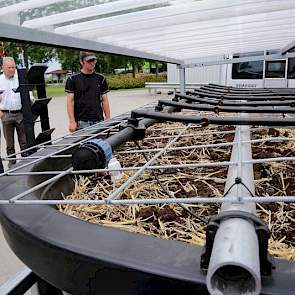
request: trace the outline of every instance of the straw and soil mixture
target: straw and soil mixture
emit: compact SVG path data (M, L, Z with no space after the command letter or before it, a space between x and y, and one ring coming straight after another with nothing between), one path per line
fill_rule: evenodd
M94 205L82 205L78 206L60 205L59 209L66 214L94 223L143 234L151 235L165 239L173 239L197 245L205 245L205 226L209 218L219 212L220 204L205 204L181 205L172 205L130 205L126 206ZM131 185L120 194L121 199L167 198L172 197L183 198L200 196L201 197L223 197L227 171L227 166L205 168L171 168L152 171L146 171L133 181ZM176 164L230 161L231 146L223 147L185 149L186 146L231 142L234 138L234 133L218 134L203 134L218 131L233 131L235 127L229 126L208 127L204 128L194 125L172 146L184 148L166 152L151 165L172 165ZM257 204L257 213L268 225L271 231L271 237L268 251L275 256L286 259L295 260L294 243L295 205L288 203L269 203L265 204ZM162 148L172 139L168 136L178 134L184 125L180 123L158 123L147 129L146 138L138 142L127 142L115 155L123 167L141 167L159 151L129 153L125 152L133 150ZM261 196L270 195L295 195L295 186L293 182L295 167L294 162L283 162L279 163L254 164L255 174L256 194ZM124 172L121 179L113 181L107 173L88 177L78 177L75 182L75 189L71 195L64 197L66 199L94 199L99 200L107 198L113 191L125 182L132 173ZM282 142L281 144L265 141L266 142L253 145L253 158L264 158L274 154L278 156L293 156L295 149L294 142ZM252 139L273 136L270 132L276 132L275 136L284 136L295 137L295 132L279 129L268 129L253 133Z
M294 203L287 203L279 202L277 203L271 203L257 204L257 215L267 223L271 233L271 237L269 241L269 253L275 256L290 260L295 260L295 207ZM295 166L294 161L283 161L281 162L274 162L254 164L254 175L256 186L256 194L260 196L295 196ZM281 140L276 142L268 140L262 143L252 144L253 159L266 158L295 157L295 141L289 141ZM252 133L252 139L275 137L295 138L295 130L281 129L270 128L270 129Z

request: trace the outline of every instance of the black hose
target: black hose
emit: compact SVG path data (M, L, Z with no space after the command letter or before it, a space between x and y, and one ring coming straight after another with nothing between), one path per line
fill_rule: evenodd
M124 143L128 141L133 139L135 131L136 126L130 125L129 125L115 134L105 139L105 140L112 148L112 150L114 150ZM140 122L140 125L144 127L147 127L155 123L157 121L153 119L145 119Z
M94 150L93 147L93 143L88 144L86 141L83 145L73 152L72 157L72 163L74 170L89 170L101 168L104 168L106 163L107 163L105 153L98 145L97 147L98 142L94 143ZM121 145L126 142L131 140L135 140L144 136L145 129L158 121L158 119L154 119L150 118L146 119L142 119L137 117L136 120L132 120L132 118L129 118L129 124L124 128L115 134L103 140L110 150L113 151ZM171 112L176 109L173 107L164 108L166 112ZM143 111L146 112L146 110Z
M285 91L281 91L278 89L256 89L258 88L250 90L239 89L241 90L235 89L231 89L223 88L225 89L216 88L209 86L203 86L196 90L201 90L214 92L219 94L238 95L244 95L242 94L253 96L264 96L268 95L281 96L294 96L295 92L289 89L290 90Z
M214 99L216 100L210 99L202 98L194 96L181 94L175 94L175 99L180 98L184 99L188 101L203 103L209 104L212 105L233 106L287 106L294 107L295 105L295 100L278 101L269 101L253 102L249 102L229 101L220 100Z
M276 96L281 95L278 93L274 93L267 91L261 91L257 92L253 91L252 92L248 91L244 92L245 91L240 91L236 92L232 90L228 90L216 89L208 87L204 86L206 87L200 87L199 91L200 90L206 92L215 93L213 94L218 94L223 95L221 94L236 96L244 95L257 97L261 96L276 95Z
M208 124L229 125L243 125L276 126L295 126L295 119L289 119L265 118L249 117L245 118L239 117L215 117L193 116L187 116L171 114L166 113L149 111L136 110L131 112L131 116L134 118L142 117L146 118L150 118L162 121L178 122L189 123L201 124L203 126L207 126Z
M136 128L140 128L144 129L154 124L158 121L157 119L147 118L149 119L138 120L138 122L134 122L134 124L130 124L126 127L117 133L105 139L105 140L112 148L112 150L114 150L122 144L128 141L136 139L134 137L136 132ZM169 113L170 113L176 110L176 108L172 106L172 107L165 108L164 112ZM144 110L145 113L148 110Z
M191 104L187 103L179 102L164 100L159 100L159 105L172 106L177 108L186 109L197 110L208 111L212 111L216 113L223 112L234 112L261 113L295 113L295 108L283 108L279 107L275 108L269 107L259 107L261 108L255 107L230 107L217 106L215 107L206 105L198 104Z
M215 90L221 90L233 93L242 93L246 94L255 93L267 93L275 95L281 95L285 96L292 95L290 96L295 95L294 88L286 88L288 89L282 88L278 88L280 89L274 88L239 88L231 86L227 86L210 83L204 87Z
M187 91L186 93L194 95L197 95L201 97L209 97L221 99L235 100L239 99L240 100L259 101L272 100L284 100L286 99L285 95L280 96L274 95L264 96L262 97L258 96L256 97L244 94L235 96L234 95L218 94L212 93L209 91L205 91L195 90L193 91ZM288 96L288 99L295 99L295 95L290 95L292 96Z
M232 86L228 86L211 83L203 85L206 87L208 87L214 89L216 89L228 91L233 91L246 92L244 93L251 92L265 92L271 90L268 88L239 88Z

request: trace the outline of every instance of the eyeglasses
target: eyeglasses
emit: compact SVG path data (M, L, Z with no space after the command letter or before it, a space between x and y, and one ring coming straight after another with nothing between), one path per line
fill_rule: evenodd
M98 61L95 59L91 59L85 62L89 63L92 63Z

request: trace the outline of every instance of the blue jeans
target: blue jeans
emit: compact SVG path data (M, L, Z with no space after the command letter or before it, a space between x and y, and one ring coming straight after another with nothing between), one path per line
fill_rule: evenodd
M100 123L100 120L92 121L94 120L88 121L90 120L86 121L86 120L84 121L79 121L77 122L78 126L77 125L77 130L92 126L93 125L98 123L99 121Z

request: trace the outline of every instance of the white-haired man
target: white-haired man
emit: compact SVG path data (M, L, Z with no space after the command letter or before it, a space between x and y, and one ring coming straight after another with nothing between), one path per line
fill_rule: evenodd
M23 117L22 110L21 98L19 93L15 93L12 89L18 88L19 84L18 77L16 69L15 60L11 57L4 57L2 69L3 69L3 73L0 77L0 90L3 94L0 94L0 116L2 121L3 127L4 136L6 141L6 146L7 156L15 153L15 149L14 134L16 130L21 151L26 148L26 137ZM14 160L10 160L8 166L9 167L17 161Z

